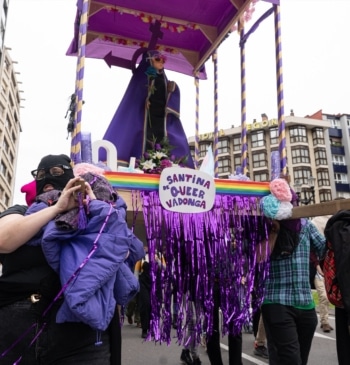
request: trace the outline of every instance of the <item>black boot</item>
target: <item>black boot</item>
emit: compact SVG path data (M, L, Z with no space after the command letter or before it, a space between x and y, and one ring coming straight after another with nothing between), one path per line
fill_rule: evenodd
M191 357L190 352L188 349L183 349L181 355L180 360L181 360L183 364L188 365L193 365L193 361Z

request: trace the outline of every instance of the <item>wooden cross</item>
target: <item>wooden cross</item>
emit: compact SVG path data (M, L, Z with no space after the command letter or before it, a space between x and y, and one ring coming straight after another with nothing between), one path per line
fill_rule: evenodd
M328 215L332 215L341 210L350 210L350 199L341 199L337 200L334 200L322 203L315 204L303 206L293 207L292 218L300 218L320 216Z

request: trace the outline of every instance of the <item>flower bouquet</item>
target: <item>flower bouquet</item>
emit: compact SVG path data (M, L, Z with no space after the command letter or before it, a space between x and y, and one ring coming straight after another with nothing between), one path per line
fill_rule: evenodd
M184 167L188 156L177 158L171 151L175 148L170 145L168 140L166 137L159 143L157 143L155 137L151 143L152 148L144 152L143 156L140 159L136 160L135 168L142 170L146 173L153 174L161 174L164 168L171 167Z

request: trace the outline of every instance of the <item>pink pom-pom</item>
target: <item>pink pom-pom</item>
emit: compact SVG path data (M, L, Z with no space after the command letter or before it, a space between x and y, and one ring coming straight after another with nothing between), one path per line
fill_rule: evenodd
M281 178L278 178L271 181L270 186L270 190L271 192L278 200L290 202L292 199L292 194L289 185L285 179Z
M73 169L73 172L76 177L81 176L89 172L96 175L103 176L104 170L104 169L93 164L85 163L79 163L75 165Z
M24 193L25 193L25 198L28 206L29 206L35 201L36 195L36 181L34 180L29 183L26 184L21 187L21 192Z

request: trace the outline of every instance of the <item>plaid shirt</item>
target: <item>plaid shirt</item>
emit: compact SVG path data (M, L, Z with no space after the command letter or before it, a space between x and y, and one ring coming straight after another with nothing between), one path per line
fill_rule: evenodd
M326 244L326 239L318 230L312 222L302 218L302 226L299 239L299 244L289 258L278 260L271 260L269 276L266 281L265 290L264 301L272 303L278 303L284 305L299 307L308 306L313 302L309 278L310 245L319 257L323 257L325 253Z

